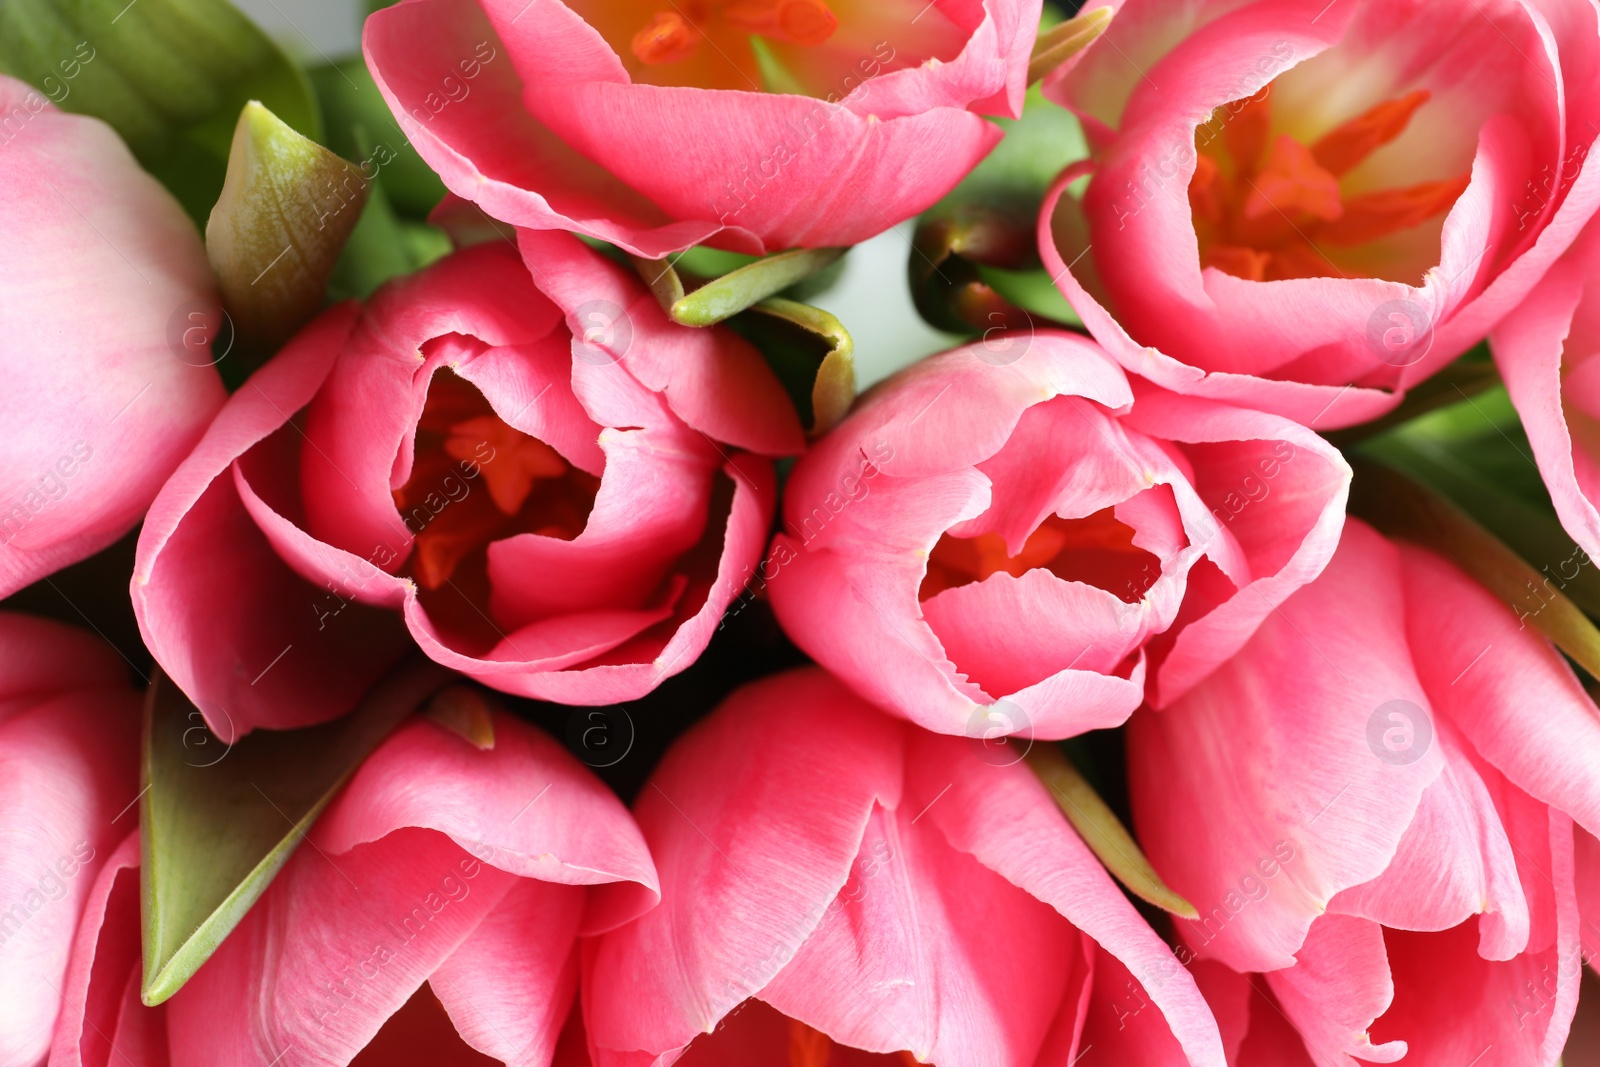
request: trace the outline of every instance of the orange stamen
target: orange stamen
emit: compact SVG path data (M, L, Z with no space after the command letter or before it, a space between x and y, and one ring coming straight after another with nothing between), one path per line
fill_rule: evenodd
M724 7L723 14L730 23L748 32L777 40L808 46L822 44L832 36L838 27L838 18L824 0L742 0Z
M662 11L656 13L648 24L632 37L631 51L643 64L654 65L673 63L687 58L695 52L700 33L677 11Z
M1428 90L1420 89L1398 99L1381 102L1362 114L1340 125L1318 140L1310 149L1320 167L1335 175L1343 175L1359 164L1380 147L1393 141L1405 130L1414 114L1431 96Z
M495 506L505 515L514 515L520 510L537 480L561 477L570 467L553 448L541 441L516 430L493 415L484 415L453 425L443 448L452 458L465 461L481 461L485 455L494 457L481 468Z
M1292 216L1299 211L1324 220L1338 219L1343 212L1338 179L1318 165L1308 149L1287 135L1282 135L1273 144L1265 165L1255 179L1244 205L1244 216L1249 219L1258 219L1279 213Z
M1251 281L1265 281L1348 275L1326 255L1325 248L1358 246L1418 226L1448 211L1468 185L1471 175L1345 197L1339 179L1382 146L1399 137L1430 93L1419 89L1397 99L1380 103L1317 140L1309 149L1289 135L1280 135L1266 148L1264 138L1271 125L1268 92L1221 107L1196 132L1197 162L1188 192L1203 268L1211 268Z
M417 584L429 592L449 583L461 563L496 539L527 533L572 540L584 530L599 487L599 479L570 465L553 447L510 426L495 416L480 392L450 372L442 372L432 381L418 426L411 472L405 485L392 494L401 518L414 537L414 548L407 565Z
M1470 183L1470 173L1453 179L1425 182L1404 189L1384 190L1353 197L1344 203L1344 217L1321 228L1320 238L1330 244L1345 246L1355 245L1418 225L1437 214L1447 211Z

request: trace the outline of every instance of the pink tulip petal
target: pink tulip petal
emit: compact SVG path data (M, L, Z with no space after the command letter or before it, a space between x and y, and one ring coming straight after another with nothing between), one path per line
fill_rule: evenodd
M798 454L804 447L804 437L792 403L756 348L732 331L688 329L673 324L639 278L590 249L569 234L522 229L517 235L522 255L541 290L562 307L576 343L587 337L620 363L647 388L665 396L674 413L695 429L738 448L770 456ZM603 358L587 347L577 357Z
M60 987L61 1015L52 1040L49 1063L54 1067L113 1067L118 1064L142 1067L165 1067L164 1011L146 1009L137 1002L141 972L138 869L141 855L138 833L130 833L110 852L91 885L72 947L71 964ZM126 1003L128 987L132 986L133 1006ZM138 1049L130 1048L130 1038L137 1039Z
M0 76L0 113L7 116L4 153L0 155L0 197L7 205L8 223L0 237L0 318L7 330L7 387L18 401L10 411L0 479L0 598L108 546L136 524L165 480L197 441L226 396L202 346L188 347L185 329L217 320L214 285L196 229L170 194L138 166L121 140L102 121L58 111L42 94L9 77Z
M909 1050L922 1062L994 1065L1034 1062L1068 991L1069 972L1060 963L1084 954L1079 935L1050 908L1022 892L969 855L952 849L930 823L915 824L916 810L886 811L874 808L849 882L797 953L759 995L765 1002L850 1046L881 1052ZM971 922L974 901L988 902L983 923ZM1033 976L1025 985L1014 981L1019 973Z
M1375 1063L1394 1063L1408 1054L1405 1040L1375 1041L1368 1032L1375 1019L1387 1012L1396 994L1385 953L1384 930L1377 923L1340 915L1326 915L1313 923L1292 967L1268 973L1266 979L1288 1019L1293 1023L1317 1067L1358 1067L1352 1057Z
M336 856L402 828L424 828L440 832L485 862L526 878L574 886L629 880L643 887L641 902L655 889L654 871L644 841L620 800L551 737L502 712L494 713L495 748L482 752L436 724L414 720L393 735L360 767L349 786L319 820L312 838L319 847Z
M236 737L256 727L287 728L320 722L347 711L404 648L404 633L389 616L354 605L346 606L324 586L306 581L281 560L240 501L229 470L234 461L277 433L315 395L352 326L358 309L349 304L326 312L233 396L198 446L161 490L141 533L130 592L145 642L165 671L199 707L218 736Z
M1342 456L1318 436L1282 418L1145 387L1124 422L1159 439L1176 441L1194 468L1190 480L1229 536L1242 554L1253 581L1199 617L1184 620L1158 671L1155 706L1162 707L1181 696L1218 664L1238 651L1264 618L1288 596L1321 573L1337 547L1351 474Z
M1540 633L1515 617L1500 601L1445 560L1423 549L1401 547L1407 606L1407 626L1421 680L1434 699L1435 712L1453 722L1483 756L1525 792L1569 814L1588 830L1600 829L1600 785L1592 771L1600 754L1600 714L1568 665Z
M1487 959L1508 960L1527 948L1529 937L1529 903L1518 880L1515 854L1485 781L1477 774L1461 743L1445 723L1435 724L1435 740L1445 755L1444 771L1427 789L1392 863L1377 880L1340 892L1329 903L1328 912L1368 919L1389 928L1417 931L1445 931L1482 912L1480 953Z
M1132 906L1062 816L1037 777L1025 765L974 758L972 742L913 732L908 760L906 808L914 809L926 803L925 815L956 851L967 853L1017 887L1049 905L1126 966L1157 1007L1193 1064L1220 1067L1225 1061L1215 1022L1193 979Z
M49 1049L79 919L92 904L96 872L137 818L126 813L138 794L137 770L140 700L121 672L112 673L121 662L108 646L59 624L17 615L0 615L0 657L9 661L48 644L39 664L57 669L54 679L13 675L0 690L0 824L5 842L0 859L0 1002L9 1007L0 1016L0 1062L34 1063ZM63 662L59 657L69 653L82 660Z
M736 692L712 718L699 725L670 751L636 804L636 815L659 865L663 904L602 939L584 969L586 1019L597 1067L652 1061L656 1056L682 1047L769 983L796 955L847 882L875 806L896 807L901 789L902 726L866 706L819 670L770 677ZM795 798L828 796L828 803L795 803ZM626 988L627 996L601 995Z
M472 935L427 979L465 1042L511 1067L548 1067L577 988L577 955L574 946L583 908L582 898L564 887L525 879L512 888Z
M1373 721L1398 709L1412 719L1426 715L1429 704L1408 652L1399 554L1368 527L1351 520L1327 570L1270 614L1241 651L1165 711L1137 715L1130 726L1130 790L1141 842L1165 880L1200 910L1200 922L1178 924L1199 953L1245 971L1288 966L1311 924L1338 891L1376 878L1391 861L1427 787L1439 776L1444 762L1436 744L1417 755L1402 747L1397 756L1368 743Z

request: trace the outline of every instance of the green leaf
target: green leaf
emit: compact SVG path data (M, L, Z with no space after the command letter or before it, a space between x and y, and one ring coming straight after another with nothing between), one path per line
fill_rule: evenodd
M229 158L227 181L206 226L206 248L246 361L268 357L322 306L328 282L345 243L361 217L371 183L361 169L295 132L259 103L251 102L240 113ZM247 368L232 367L235 376Z
M1037 251L1036 223L1045 192L1064 167L1085 157L1088 151L1078 121L1071 113L1049 101L1035 88L1030 90L1020 120L997 120L1007 133L993 152L919 221L908 270L914 302L925 320L940 330L968 334L1000 328L1026 328L1040 318L1075 326L1079 321L1041 267Z
M1351 488L1350 512L1368 521L1389 537L1410 541L1444 555L1512 609L1523 623L1531 623L1588 673L1600 680L1600 632L1568 596L1541 572L1443 496L1391 468L1359 457L1352 462L1357 474Z
M1464 402L1500 384L1499 375L1484 343L1410 390L1399 407L1378 419L1326 435L1334 445L1344 448L1372 438L1443 408L1451 408L1465 414L1473 408ZM1476 419L1469 419L1474 435L1494 426L1482 417L1482 405L1478 406ZM1452 417L1447 414L1444 418L1448 422Z
M449 236L435 226L399 219L390 205L385 188L379 181L373 185L367 204L336 264L329 282L328 293L331 300L366 299L386 281L420 270L451 251Z
M1135 896L1172 914L1188 919L1198 919L1198 912L1193 905L1166 885L1120 820L1074 765L1056 745L1046 743L1033 746L1028 752L1027 761L1082 839L1111 873Z
M444 668L419 657L402 664L372 690L355 711L335 721L310 728L285 731L257 730L229 745L217 740L206 728L202 715L176 686L158 672L147 697L140 824L142 841L143 1003L153 1006L167 1000L194 974L249 910L305 837L306 832L349 775L404 718L452 676Z
M799 249L773 254L740 267L686 293L675 271L664 261L644 261L653 264L652 268L640 267L641 271L672 318L679 324L696 327L708 327L775 295L837 262L847 250L839 248Z
M409 219L424 219L446 194L443 182L415 151L384 100L363 60L359 56L314 67L307 71L322 110L323 123L327 131L326 146L347 159L364 165L364 171L385 190L396 214Z
M204 219L222 187L234 119L247 100L262 100L288 124L310 138L321 138L320 117L306 77L263 32L225 0L7 0L0 4L0 70L28 82L66 110L98 116L118 131L145 167L166 183L197 222Z
M837 318L822 309L776 296L754 306L738 322L746 327L741 331L761 349L789 391L812 437L826 432L844 418L854 400L856 387L852 338Z

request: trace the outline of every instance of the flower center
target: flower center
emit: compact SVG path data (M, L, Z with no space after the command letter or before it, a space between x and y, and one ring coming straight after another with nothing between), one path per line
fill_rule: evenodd
M765 90L840 99L862 82L893 68L919 63L934 56L947 61L959 53L967 34L936 6L915 0L568 0L568 5L598 31L613 48L636 83L750 91Z
M599 486L599 479L570 465L553 447L500 421L478 389L446 369L434 375L417 429L412 471L404 486L392 493L402 520L413 535L415 548L405 568L424 590L433 591L450 581L461 562L493 541L525 532L570 541L583 532Z
M1196 131L1197 165L1188 192L1203 265L1252 281L1332 276L1367 276L1360 268L1353 269L1341 252L1418 226L1447 212L1468 185L1470 174L1398 188L1354 193L1347 191L1345 177L1378 149L1398 138L1430 96L1425 89L1380 103L1306 145L1288 134L1272 135L1271 85L1256 95L1221 107Z
M1133 544L1134 530L1116 519L1110 508L1081 519L1070 520L1051 514L1029 536L1018 555L1010 556L1002 536L991 532L966 539L944 534L930 554L927 572L919 591L919 600L925 601L945 590L981 581L1000 571L1018 577L1035 568L1045 568L1063 580L1083 582L1108 591L1127 603L1138 603L1160 575L1160 558Z

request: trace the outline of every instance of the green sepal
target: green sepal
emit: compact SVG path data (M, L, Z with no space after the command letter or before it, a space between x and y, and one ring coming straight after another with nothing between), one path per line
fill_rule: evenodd
M178 991L232 931L292 855L319 814L355 769L399 723L451 677L449 671L419 656L400 664L348 715L320 726L282 731L258 729L228 745L211 734L201 713L169 679L157 673L147 695L140 808L143 953L142 1001L149 1006L161 1003Z

